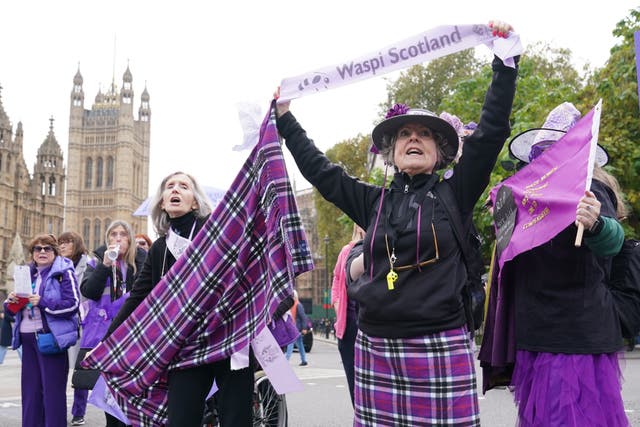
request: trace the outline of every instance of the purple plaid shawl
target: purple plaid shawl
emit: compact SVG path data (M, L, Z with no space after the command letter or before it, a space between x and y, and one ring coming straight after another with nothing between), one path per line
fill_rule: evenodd
M133 425L154 426L165 424L167 420L167 379L169 370L196 366L224 359L247 345L264 327L280 302L293 293L293 277L313 268L312 262L294 197L287 174L276 128L273 106L263 123L259 140L231 187L189 247L129 318L83 362L84 366L101 370L124 413Z

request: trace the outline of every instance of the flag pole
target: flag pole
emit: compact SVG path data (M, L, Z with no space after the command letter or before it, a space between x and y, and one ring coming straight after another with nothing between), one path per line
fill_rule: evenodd
M587 178L585 182L585 191L590 189L593 175L593 171L598 138L599 134L599 128L602 104L602 99L600 99L594 109L594 115L592 123L590 154L587 168ZM575 247L580 247L584 231L584 226L582 223L578 223L578 227L576 237L574 244Z
M584 230L584 226L582 223L578 223L578 228L574 245L576 246L574 247L580 247L581 245Z

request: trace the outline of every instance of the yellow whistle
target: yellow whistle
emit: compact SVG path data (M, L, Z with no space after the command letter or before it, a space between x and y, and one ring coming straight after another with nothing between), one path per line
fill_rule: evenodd
M390 270L386 277L387 278L388 290L394 290L394 284L398 278L398 274L395 271L391 270Z

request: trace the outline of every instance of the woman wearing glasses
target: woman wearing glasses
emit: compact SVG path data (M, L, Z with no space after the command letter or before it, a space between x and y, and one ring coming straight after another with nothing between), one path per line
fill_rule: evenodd
M354 222L367 231L364 241L364 278L348 289L348 296L359 304L359 330L355 350L355 425L480 425L473 355L462 296L466 278L465 264L442 201L435 190L440 178L437 171L447 166L455 157L459 143L457 133L449 123L430 112L396 105L372 132L373 142L386 161L395 167L395 174L389 190L369 185L347 175L341 167L331 163L315 146L289 111L289 102L282 102L277 105L278 128L304 177L317 188L323 197L343 210ZM500 59L494 58L492 83L486 94L477 130L465 140L464 155L454 167L452 176L440 185L451 185L462 219L469 219L476 203L486 186L497 156L510 133L509 117L515 92L517 70L504 65ZM490 24L496 35L506 36L512 28L508 24L496 21Z
M52 234L42 234L35 237L29 245L32 254L31 273L31 283L32 293L28 297L28 304L15 314L16 321L13 333L12 347L16 349L22 344L22 365L21 382L22 404L22 422L24 426L67 426L66 392L69 367L67 349L76 343L78 336L78 320L79 292L72 261L59 255L57 240ZM40 352L36 339L36 333L43 332L53 334L61 351L56 354L44 354ZM9 303L18 303L18 297L12 291L5 303L5 313Z

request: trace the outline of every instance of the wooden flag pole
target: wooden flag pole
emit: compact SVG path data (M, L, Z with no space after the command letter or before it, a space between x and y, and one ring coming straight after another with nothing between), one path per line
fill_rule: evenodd
M584 225L581 223L579 223L575 241L574 245L576 246L574 247L580 247L581 245L584 229Z

